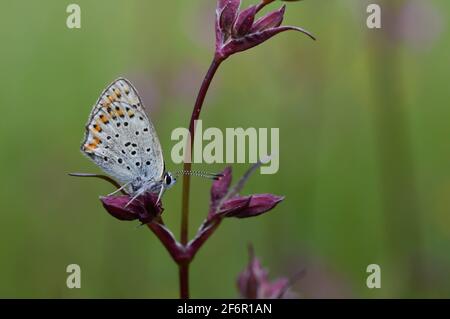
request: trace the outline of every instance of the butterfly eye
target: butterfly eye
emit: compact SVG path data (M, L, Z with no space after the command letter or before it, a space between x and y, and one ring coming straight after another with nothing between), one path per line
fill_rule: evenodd
M168 174L166 174L165 177L165 181L166 185L170 185L172 181L171 176Z

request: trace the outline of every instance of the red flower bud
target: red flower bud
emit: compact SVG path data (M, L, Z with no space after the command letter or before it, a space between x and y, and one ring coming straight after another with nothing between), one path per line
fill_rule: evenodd
M252 6L240 12L234 24L232 32L232 37L237 38L241 37L245 35L249 32L252 27L255 18L256 10L256 6Z
M157 217L160 216L163 210L161 203L156 204L157 198L157 194L150 193L146 193L133 200L130 204L131 197L128 195L99 197L104 207L111 215L120 220L124 220L129 221L138 219L141 223L146 224L152 221Z
M287 296L294 294L288 290L291 283L289 279L285 278L280 278L270 283L267 270L263 269L260 262L254 255L252 248L250 246L249 252L250 256L250 260L248 265L244 271L240 273L237 282L238 289L242 297L248 299L278 299Z
M253 25L251 31L252 32L256 32L265 30L271 28L275 28L280 26L284 18L285 9L285 5L278 10L272 12L263 17L259 18Z
M247 50L260 44L266 41L272 37L282 32L290 30L300 31L315 40L314 36L302 28L290 26L281 26L283 19L285 10L285 6L277 10L266 15L255 22L255 15L265 6L273 1L267 1L263 2L258 5L253 5L244 10L239 11L241 0L218 0L216 12L216 58L225 59L235 53Z
M265 213L271 210L282 201L284 197L271 194L254 194L254 195L242 197L236 197L231 199L224 203L221 211L224 210L223 214L227 217L245 218L257 216Z

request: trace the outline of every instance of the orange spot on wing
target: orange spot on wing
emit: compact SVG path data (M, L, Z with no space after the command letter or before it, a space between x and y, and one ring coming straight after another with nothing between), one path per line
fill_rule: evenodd
M96 137L94 137L93 141L94 142L90 143L96 146L101 143L101 142L100 138Z
M114 102L118 100L117 94L113 91L113 93L112 94L107 96L108 100L109 98L110 103Z
M91 152L93 152L97 147L98 146L91 143L87 144L85 144L84 147L84 151Z
M101 132L102 130L101 126L99 124L95 124L94 126L94 130L97 132Z
M100 119L101 123L106 124L110 121L109 120L107 116L102 114L101 116L100 114Z

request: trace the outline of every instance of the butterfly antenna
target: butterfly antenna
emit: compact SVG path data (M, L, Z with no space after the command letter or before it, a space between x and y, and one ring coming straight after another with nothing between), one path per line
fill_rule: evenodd
M223 174L217 173L212 173L201 171L192 170L186 171L187 170L183 170L175 172L175 174L178 178L179 175L184 175L197 176L210 179L217 180L221 179L223 176Z

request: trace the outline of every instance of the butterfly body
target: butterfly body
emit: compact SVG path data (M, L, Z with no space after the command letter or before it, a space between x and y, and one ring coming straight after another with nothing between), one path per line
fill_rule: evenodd
M148 191L162 194L163 190L171 186L175 181L171 174L165 171L162 149L154 127L147 115L137 91L129 81L120 77L105 89L91 111L86 128L85 136L80 150L108 174L125 185L129 195L138 195Z

